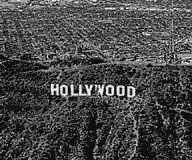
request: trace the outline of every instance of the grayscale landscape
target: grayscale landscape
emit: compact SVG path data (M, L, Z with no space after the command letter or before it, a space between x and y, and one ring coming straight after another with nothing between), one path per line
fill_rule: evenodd
M5 160L192 160L192 154L192 71L192 24L191 1L167 0L117 0L55 1L10 1L0 0L0 159ZM132 98L114 96L66 97L51 95L51 84L76 84L104 84L134 86L136 90L136 96Z

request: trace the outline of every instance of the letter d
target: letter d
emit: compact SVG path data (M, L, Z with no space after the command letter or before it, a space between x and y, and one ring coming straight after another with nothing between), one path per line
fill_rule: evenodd
M131 86L127 86L127 96L128 98L132 98L135 97L135 87Z

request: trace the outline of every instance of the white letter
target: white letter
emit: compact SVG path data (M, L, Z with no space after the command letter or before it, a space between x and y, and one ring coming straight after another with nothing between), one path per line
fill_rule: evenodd
M135 88L131 86L127 86L127 97L130 97L131 98L135 96Z
M56 88L55 86L54 88L55 85L53 84L51 84L51 95L55 95L54 93L56 92L56 95L60 95L59 94L59 84L56 84Z
M89 88L88 85L85 85L85 87L87 91L87 95L90 96L91 96L91 91L93 87L93 85L89 85L91 86Z
M83 89L82 90L82 85L79 85L79 96L87 96L87 94L86 93L82 93Z
M60 94L63 96L67 96L68 94L68 86L64 85L61 85L60 88ZM65 89L65 93L64 91Z
M109 84L106 88L106 95L109 96L114 96L114 86L110 85ZM111 93L109 93L109 89L111 88Z
M97 85L98 89L98 91L97 95L101 94L99 95L103 96L104 89L104 85L100 86L102 85ZM102 87L102 88L101 89L101 87Z
M78 96L78 93L74 93L74 85L72 83L70 86L71 92L71 96Z
M117 96L124 96L125 94L125 87L121 85L122 86L117 86ZM120 92L121 89L121 94Z

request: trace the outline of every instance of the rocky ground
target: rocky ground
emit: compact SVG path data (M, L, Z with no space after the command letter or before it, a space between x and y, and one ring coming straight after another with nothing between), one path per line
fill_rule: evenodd
M76 97L64 98L57 96L50 96L50 83L58 83L57 77L60 72L44 72L42 67L36 70L29 64L25 70L21 67L15 71L16 64L10 61L9 66L14 66L7 72L2 70L1 75L0 115L1 123L0 132L1 150L0 155L1 159L39 159L83 159L87 160L94 159L102 160L115 159L126 159L143 160L152 159L156 160L173 159L191 159L191 131L191 92L192 94L191 75L192 70L190 66L182 66L178 67L170 66L131 65L109 64L90 67L63 73L59 81L60 84L80 83L103 83L131 85L135 86L136 90L136 97L131 99L124 98L120 100L116 97L110 98L104 97L96 98L84 97L80 98ZM18 66L22 65L17 62Z

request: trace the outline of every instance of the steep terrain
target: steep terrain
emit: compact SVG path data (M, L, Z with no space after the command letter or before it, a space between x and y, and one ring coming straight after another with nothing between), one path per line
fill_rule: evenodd
M0 155L1 159L66 159L80 158L89 160L94 159L102 160L115 159L132 159L136 160L157 159L180 159L184 158L190 160L191 147L190 142L191 132L191 98L192 94L191 75L192 70L190 66L182 66L178 67L170 66L166 66L120 65L111 64L107 65L99 65L78 70L64 72L59 81L57 80L58 72L44 72L44 70L23 72L12 73L5 77L1 75L0 116L1 122L0 132L1 150ZM118 100L117 97L109 98L105 97L95 98L84 97L80 98L76 97L64 98L57 96L50 96L50 83L70 84L72 82L76 84L84 83L93 84L100 84L104 83L118 85L116 84L132 85L136 87L137 97L130 99Z

